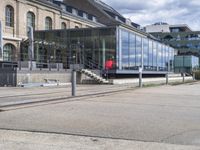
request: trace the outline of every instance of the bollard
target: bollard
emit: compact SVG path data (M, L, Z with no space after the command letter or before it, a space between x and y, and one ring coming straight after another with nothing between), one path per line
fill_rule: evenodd
M170 84L169 83L169 74L167 72L166 77L166 85Z
M76 96L76 72L73 68L72 73L72 84L71 82L72 86L72 96Z
M182 74L183 78L183 83L185 83L185 73Z
M195 82L196 78L195 73L193 73L193 79Z
M142 84L142 68L139 68L139 86L141 89L143 85Z

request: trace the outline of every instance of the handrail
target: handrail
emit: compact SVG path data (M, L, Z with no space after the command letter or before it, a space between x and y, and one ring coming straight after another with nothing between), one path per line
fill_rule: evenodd
M103 69L102 65L101 65L93 60L92 58L88 58L84 63L84 66L87 68L94 70L102 70Z

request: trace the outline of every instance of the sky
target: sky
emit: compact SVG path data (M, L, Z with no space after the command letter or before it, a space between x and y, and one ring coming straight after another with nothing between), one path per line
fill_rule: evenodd
M175 24L187 24L194 30L200 30L200 0L101 0L111 6L123 15L124 17L129 18L134 22L139 24L142 26L153 24L157 22L165 22L172 25Z

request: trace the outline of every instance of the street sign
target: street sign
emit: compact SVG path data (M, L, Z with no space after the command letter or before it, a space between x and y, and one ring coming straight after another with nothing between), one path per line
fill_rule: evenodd
M142 73L143 69L142 67L139 67L139 73Z

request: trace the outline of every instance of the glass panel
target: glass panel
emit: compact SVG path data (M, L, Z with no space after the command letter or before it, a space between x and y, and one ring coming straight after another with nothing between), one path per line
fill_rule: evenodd
M158 47L158 66L160 72L162 69L162 46L159 42Z
M164 71L165 63L165 52L164 54L165 50L165 45L162 45L162 62L161 60L162 64L161 65L162 69L160 70Z
M32 12L28 12L27 15L27 27L31 26L31 28L32 26L35 31L35 16Z
M4 47L3 53L4 51L3 56L3 60L6 61L12 61L13 59L14 46L10 44L6 44Z
M130 34L130 52L129 61L130 69L133 70L135 69L136 63L136 35L131 33Z
M122 69L129 69L129 35L127 31L122 30L122 37L121 35L122 40L121 38L122 44L121 43L122 46L122 50L121 48L122 52Z
M70 30L48 31L35 31L34 33L35 41L37 41L34 46L37 63L37 67L41 67L43 68L48 67L48 63L61 63L65 69L69 69L70 64L77 63L83 64L86 68L93 69L104 69L106 62L112 60L112 64L111 69L115 69L116 65L116 28L104 28L102 29L90 29Z
M157 47L158 43L157 42L153 42L153 70L156 71L157 69Z
M169 67L168 68L169 60L169 48L170 47L166 46L166 64L165 62L166 66L166 71L168 71Z
M142 38L140 36L136 36L136 66L139 67L142 65Z
M6 6L6 8L5 12L6 10L5 15L6 19L5 17L6 22L6 26L13 27L14 27L14 10L12 6Z
M148 44L149 40L145 38L143 40L143 58L144 66L144 70L149 70L149 59L148 55L149 51L149 42Z
M149 62L148 65L150 68L150 70L152 70L153 62L153 41L149 40L149 54L148 55L149 59L148 57Z
M46 17L45 22L45 30L52 30L52 19L50 17Z

